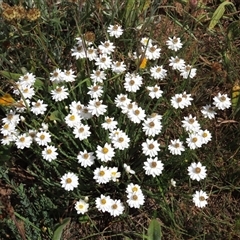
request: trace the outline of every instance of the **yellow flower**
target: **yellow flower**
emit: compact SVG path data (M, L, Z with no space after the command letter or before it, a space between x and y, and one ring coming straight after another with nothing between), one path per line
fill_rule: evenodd
M147 60L145 56L142 60L141 58L141 62L139 68L141 69L145 69L147 64Z
M15 101L10 94L7 93L5 94L1 97L0 98L0 105L3 106L13 106L15 102Z

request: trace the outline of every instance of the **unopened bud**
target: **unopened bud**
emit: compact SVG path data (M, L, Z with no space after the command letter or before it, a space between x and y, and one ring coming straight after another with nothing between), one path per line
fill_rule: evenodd
M191 9L195 9L198 5L198 0L190 0L189 2Z

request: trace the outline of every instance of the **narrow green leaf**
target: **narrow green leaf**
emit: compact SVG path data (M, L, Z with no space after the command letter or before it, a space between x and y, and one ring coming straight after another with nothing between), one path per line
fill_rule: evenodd
M69 222L70 222L71 218L65 218L62 222L62 223L57 225L56 228L56 230L54 231L52 240L61 240L61 238L63 230Z
M162 234L161 230L161 226L159 222L155 219L153 219L150 223L148 230L148 240L161 240Z
M2 70L1 72L0 70L0 74L4 77L11 80L16 80L17 81L22 74L14 73L13 73L6 71Z
M209 25L208 30L212 30L216 25L222 17L224 14L225 10L225 6L229 5L233 5L234 7L233 3L226 1L224 1L224 2L220 4L213 14L212 18Z

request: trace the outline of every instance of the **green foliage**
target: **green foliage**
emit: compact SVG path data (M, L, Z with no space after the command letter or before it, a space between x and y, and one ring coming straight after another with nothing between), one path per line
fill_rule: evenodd
M217 25L219 21L223 16L225 12L226 8L226 6L234 6L233 2L225 1L221 3L215 11L216 12L214 12L209 25L208 30L213 30L213 28Z
M149 225L148 232L148 240L161 240L162 234L161 230L161 226L158 220L154 219L152 219Z
M62 234L62 233L64 229L69 223L71 219L72 218L67 218L63 219L62 223L57 225L56 227L55 225L55 229L54 231L52 240L61 240Z

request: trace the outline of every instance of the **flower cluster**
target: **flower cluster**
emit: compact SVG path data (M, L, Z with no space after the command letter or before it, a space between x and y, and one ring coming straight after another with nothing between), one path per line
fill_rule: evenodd
M98 44L83 37L76 38L76 44L71 50L71 55L76 60L85 59L94 66L83 80L75 68L61 69L57 68L49 73L49 88L46 97L51 100L45 103L45 99L39 99L38 89L35 85L36 77L31 73L20 76L14 94L20 98L19 102L14 111L10 110L3 120L3 124L0 130L3 137L0 142L4 145L15 145L18 149L35 148L40 149L42 159L50 164L54 161L58 161L62 156L62 151L57 150L61 147L55 143L63 136L55 136L56 125L59 121L65 132L69 132L69 137L79 148L74 157L81 170L90 173L96 188L104 189L104 185L116 184L127 179L126 196L121 199L115 199L103 192L95 200L79 198L75 203L75 208L78 214L83 214L87 212L91 204L95 203L94 207L102 212L106 212L115 217L122 214L127 205L131 208L140 208L146 200L140 186L133 182L131 176L140 172L147 177L158 178L163 174L165 157L167 155L179 156L187 150L191 151L203 147L213 138L209 130L202 128L197 118L192 114L183 117L181 122L182 132L179 136L166 142L166 150L162 149L162 144L159 140L159 136L167 126L163 125L163 116L150 109L155 104L154 100L163 99L164 92L158 83L168 77L168 71L172 69L184 79L196 77L196 69L174 54L184 46L178 37L169 38L166 43L168 49L175 52L170 58L168 66L159 65L162 50L154 40L147 38L142 38L140 42L141 46L140 56L134 53L136 59L144 57L153 65L143 71L132 71L124 61L119 57L118 48L114 43L124 32L120 25L110 25L107 30L108 37ZM213 119L216 114L215 109L223 110L229 108L231 104L227 95L220 93L212 99L214 107L210 105L205 105L201 111L205 118ZM180 111L192 105L193 95L184 91L174 95L167 103L173 111ZM67 170L60 178L61 187L67 191L72 191L80 187L79 174ZM199 162L194 162L187 168L190 179L199 181L206 178L206 167ZM207 203L207 194L201 190L193 195L193 202L199 207L204 207ZM61 116L48 124L45 115L52 111L50 101L61 109ZM120 91L110 100L108 89L111 78L120 79L119 84ZM137 144L137 153L136 160L145 159L138 163L139 168L135 170L136 164L124 158ZM146 102L150 102L151 106L147 108L138 98L140 90L147 91L149 95ZM87 81L84 98L76 89ZM33 113L35 120L35 125L26 121L31 121L25 113ZM136 136L130 135L132 129L136 130ZM176 187L176 182L171 178L171 184ZM145 81L148 77L152 81ZM119 122L120 116L123 120ZM108 136L102 138L98 136Z

